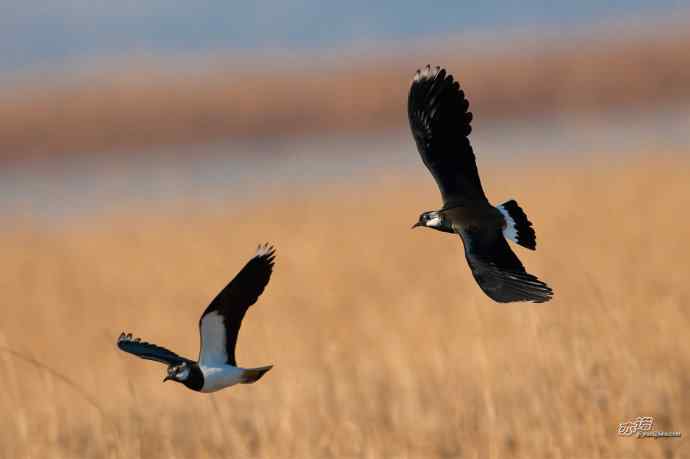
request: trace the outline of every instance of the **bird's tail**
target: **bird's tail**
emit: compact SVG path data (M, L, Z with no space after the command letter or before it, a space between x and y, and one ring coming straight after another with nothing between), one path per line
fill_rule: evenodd
M532 250L536 249L536 235L531 223L527 218L526 214L519 206L515 200L510 200L496 207L504 215L505 223L503 230L504 237L513 241L522 246Z
M240 382L244 384L248 384L256 382L258 380L267 372L274 366L271 365L263 367L248 369L244 369L242 374L242 378Z

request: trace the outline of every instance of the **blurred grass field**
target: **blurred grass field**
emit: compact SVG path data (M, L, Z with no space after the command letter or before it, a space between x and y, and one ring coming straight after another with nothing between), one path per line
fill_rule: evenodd
M562 458L687 457L690 453L686 438L654 440L618 437L617 424L639 416L655 416L655 430L690 432L689 245L687 241L690 163L683 155L674 159L644 159L539 165L506 163L482 169L486 191L494 202L516 197L537 227L538 252L515 248L529 271L548 281L556 293L552 303L496 305L486 298L472 280L458 238L426 230L408 230L421 211L436 208L439 199L431 177L389 174L356 187L337 185L293 193L282 189L282 199L240 203L228 201L219 209L183 202L158 214L140 208L56 226L42 221L4 220L0 237L0 279L4 308L0 344L42 361L78 382L104 412L100 413L76 391L49 374L1 352L0 457L115 458L263 457ZM114 342L122 329L196 359L198 348L197 320L207 303L252 255L257 242L272 241L279 251L274 276L260 302L249 311L239 337L238 361L242 366L276 365L258 384L236 387L208 396L170 383L160 384L166 368L119 352Z
M354 55L340 50L314 56L292 55L277 58L225 55L168 62L141 60L108 61L87 71L77 65L69 75L49 74L25 75L6 81L0 78L0 164L104 153L135 156L150 147L176 147L234 140L259 140L331 135L340 136L389 133L407 129L405 106L410 82L416 69L428 64L444 66L455 76L469 96L473 113L484 123L618 112L648 114L663 108L687 109L690 99L690 34L685 21L676 26L651 25L620 29L604 27L580 31L580 36L495 37L496 42L448 39L424 44L401 44L395 49L367 47Z

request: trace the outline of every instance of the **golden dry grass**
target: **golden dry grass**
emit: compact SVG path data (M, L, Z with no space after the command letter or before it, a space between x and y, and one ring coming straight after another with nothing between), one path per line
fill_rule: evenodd
M530 270L551 283L557 293L552 303L500 305L485 298L471 279L456 238L426 230L408 231L420 210L433 208L439 200L430 177L413 191L405 177L384 177L358 189L326 187L317 196L294 195L279 203L261 201L257 207L230 202L214 213L186 203L169 215L149 216L136 211L59 228L28 222L6 222L0 238L0 284L4 306L0 342L45 362L79 382L105 411L103 416L64 383L6 354L0 354L1 379L0 457L177 457L360 457L575 458L686 457L690 454L686 439L653 440L617 437L616 424L641 415L655 416L657 429L690 434L689 245L687 238L690 170L688 160L646 160L617 165L551 166L541 169L484 167L485 187L494 199L517 197L536 225L540 246L536 253L516 249ZM258 383L203 396L171 383L161 384L164 368L117 351L114 338L124 329L193 357L197 350L196 319L209 300L251 255L256 242L271 240L279 249L274 277L259 303L248 314L239 340L239 362L251 367L275 362L275 368Z

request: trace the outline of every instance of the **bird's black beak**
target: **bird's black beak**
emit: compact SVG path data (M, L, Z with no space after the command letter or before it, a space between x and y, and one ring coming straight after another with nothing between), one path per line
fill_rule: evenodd
M170 376L166 376L163 380L162 382L165 382L172 379Z
M423 223L420 221L416 222L411 228L412 229L417 228L415 227L423 226Z

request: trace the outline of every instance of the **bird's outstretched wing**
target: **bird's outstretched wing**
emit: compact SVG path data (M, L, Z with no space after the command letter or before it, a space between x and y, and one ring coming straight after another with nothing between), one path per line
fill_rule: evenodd
M117 341L117 346L124 351L144 359L160 362L169 365L178 365L184 362L190 362L190 360L180 356L173 352L165 348L143 341L139 338L133 337L131 333L127 334L122 332Z
M537 277L526 272L523 265L508 245L500 229L465 229L459 233L464 244L466 258L476 282L485 293L495 301L500 302L531 301L537 303L549 301L553 295L553 291L548 285L541 281Z
M236 365L235 350L238 335L242 320L248 308L256 302L269 281L273 268L275 256L275 250L271 245L265 244L259 246L255 255L223 290L216 297L205 310L199 322L201 341L199 360L199 365L216 365L225 364Z
M471 131L472 113L468 111L469 103L459 85L445 70L438 67L432 68L427 65L424 69L418 70L413 79L408 98L408 116L414 138L423 161L435 179L442 195L445 208L453 207L467 202L486 201L475 161L475 156L468 137Z

